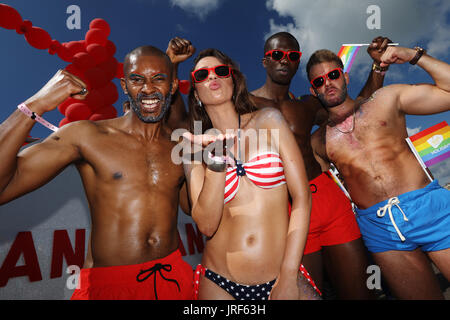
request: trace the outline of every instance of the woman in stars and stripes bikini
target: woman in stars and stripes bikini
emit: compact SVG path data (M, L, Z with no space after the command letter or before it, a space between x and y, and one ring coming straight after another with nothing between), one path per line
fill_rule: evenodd
M311 206L310 190L301 154L294 137L280 112L271 108L257 110L250 101L244 77L234 62L219 50L207 49L202 51L196 59L191 74L191 87L189 97L189 107L192 133L187 133L185 137L203 148L201 161L185 161L184 165L188 186L192 217L207 239L201 265L196 268L194 284L198 299L226 300L231 299L243 300L286 299L320 299L320 293L302 265L301 261L308 231ZM289 196L292 200L292 211L289 219ZM201 120L202 131L194 130L198 125Z

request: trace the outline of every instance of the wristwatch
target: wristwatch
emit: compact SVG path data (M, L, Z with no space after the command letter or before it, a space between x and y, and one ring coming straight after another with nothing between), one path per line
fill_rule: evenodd
M416 55L408 62L412 65L415 65L422 56L422 55L426 53L426 50L420 47L416 47L414 48L416 51Z

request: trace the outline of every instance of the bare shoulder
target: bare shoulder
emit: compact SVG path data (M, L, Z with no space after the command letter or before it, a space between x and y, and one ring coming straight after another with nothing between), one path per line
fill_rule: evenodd
M395 98L401 90L402 90L410 86L411 85L403 84L394 84L384 87L380 88L373 92L371 96L368 98L364 99L360 97L356 101L360 103L361 104L368 102L373 101L384 99Z
M267 107L254 112L254 120L256 123L257 127L262 128L279 128L283 126L286 126L286 122L284 117L280 110L271 107Z

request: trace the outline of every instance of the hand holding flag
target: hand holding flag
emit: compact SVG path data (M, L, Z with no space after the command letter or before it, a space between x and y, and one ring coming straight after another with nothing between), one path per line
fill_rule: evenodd
M344 66L344 72L349 72L356 56L361 46L368 46L368 52L372 58L375 62L379 63L382 55L388 46L398 45L398 43L392 43L391 39L381 37L377 37L371 43L349 44L343 44L340 49L337 55L341 58Z

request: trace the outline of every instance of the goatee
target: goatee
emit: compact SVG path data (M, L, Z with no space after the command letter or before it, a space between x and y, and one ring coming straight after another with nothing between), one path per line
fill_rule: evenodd
M170 107L171 102L172 94L170 93L172 89L172 85L171 85L168 93L165 97L160 93L158 92L154 94L148 96L144 94L139 93L135 101L128 93L128 99L130 103L131 108L138 118L142 121L146 123L155 123L160 121L163 119ZM147 117L142 114L137 101L141 101L144 99L157 99L163 102L159 116L152 117L154 116L147 116Z
M317 97L320 101L324 107L328 108L332 108L342 104L346 100L347 96L347 87L345 81L342 88L341 87L341 92L337 100L332 102L327 101L324 94L317 94Z

